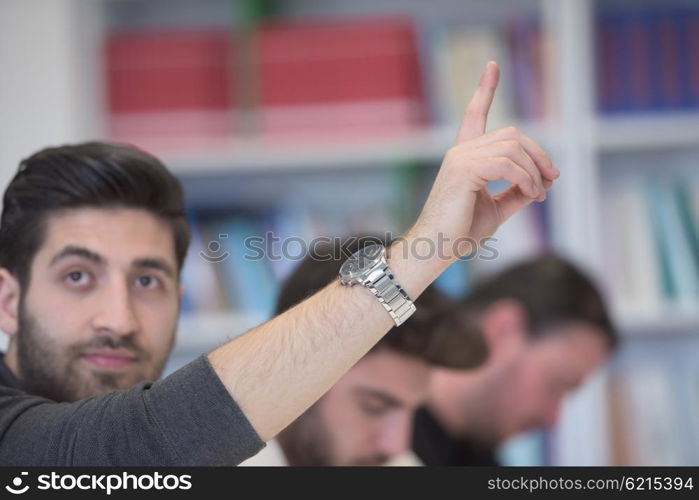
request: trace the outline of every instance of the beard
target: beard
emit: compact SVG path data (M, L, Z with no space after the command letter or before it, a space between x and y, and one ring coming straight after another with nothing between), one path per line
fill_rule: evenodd
M319 406L324 403L322 398L280 433L277 438L283 450L285 456L290 466L318 467L323 466L373 466L385 464L390 457L383 454L375 454L371 456L359 457L354 457L346 461L342 461L337 457L336 442L333 438L329 427L321 414Z
M331 440L330 433L318 410L318 405L322 399L313 405L279 434L277 438L282 448L286 458L290 466L307 466L312 467L333 465Z
M91 341L64 346L55 340L24 307L24 301L20 300L18 315L17 353L18 377L25 391L29 394L40 396L59 402L72 402L98 395L129 388L141 381L157 379L162 372L169 350L160 359L156 359L130 336L111 336L95 337ZM128 349L136 359L131 367L121 372L92 370L87 370L82 360L83 355L89 350L99 348L115 348Z

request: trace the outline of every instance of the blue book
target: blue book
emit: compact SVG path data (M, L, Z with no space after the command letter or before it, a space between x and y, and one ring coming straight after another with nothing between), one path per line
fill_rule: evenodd
M687 17L687 12L684 10L675 10L671 15L676 32L678 48L677 58L678 62L677 75L679 82L679 90L680 96L677 105L677 109L687 109L691 107L690 81L691 77L688 45L689 43Z
M625 53L623 58L625 65L625 71L629 71L625 78L628 94L627 105L630 110L645 112L652 109L655 105L652 83L652 62L650 56L652 41L652 18L646 14L632 13L625 16L624 25Z
M605 13L598 18L598 49L599 61L598 65L600 106L604 113L616 113L625 110L627 106L628 80L628 68L624 67L625 46L622 28L623 15L616 13Z
M680 109L683 101L683 84L681 80L681 68L683 61L680 60L681 45L677 16L671 11L664 10L657 12L653 20L655 37L654 44L655 48L654 52L655 62L654 66L655 86L659 108L664 109Z
M647 200L648 215L650 219L654 237L653 243L656 248L656 252L659 257L658 265L660 269L661 280L665 297L670 301L676 300L678 293L677 287L670 267L670 263L672 250L670 244L670 236L665 223L664 211L663 207L664 201L663 193L657 184L648 181L646 190Z
M273 314L277 292L275 282L269 264L266 253L258 251L257 244L248 238L261 238L265 235L260 231L258 226L252 218L243 216L230 219L225 228L228 238L231 255L224 263L229 269L228 273L233 279L232 287L234 288L238 306L246 312L268 318Z
M638 111L633 95L633 89L635 84L634 80L632 60L633 61L634 41L631 35L631 30L635 21L635 16L625 13L615 13L612 17L615 45L618 45L617 50L617 54L615 67L618 74L620 89L618 100L617 110L627 112L634 111Z
M687 70L692 76L687 81L689 85L689 101L691 106L695 108L699 108L699 9L695 9L689 13L686 20L687 28L687 36L688 40L687 47Z
M674 197L679 215L682 225L684 234L686 234L687 243L689 247L697 276L699 276L699 214L694 211L692 204L690 188L691 182L677 182L674 187Z
M680 305L693 307L699 297L699 264L694 259L691 239L683 224L683 219L673 187L669 182L656 182L649 186L649 198L656 242L659 247L661 259L661 264L669 297Z

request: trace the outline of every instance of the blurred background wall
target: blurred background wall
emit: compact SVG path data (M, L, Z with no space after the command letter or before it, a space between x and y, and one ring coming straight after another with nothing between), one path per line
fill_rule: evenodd
M464 107L486 61L497 59L503 76L488 128L515 124L541 143L564 173L546 202L529 207L506 223L496 235L496 252L452 267L438 284L450 294L462 295L472 281L521 258L552 248L576 261L603 286L625 341L611 365L568 400L557 429L524 436L502 450L506 461L516 464L604 465L609 464L699 464L699 83L699 10L694 1L552 0L357 0L242 0L4 0L0 5L0 183L5 187L22 158L45 146L94 139L127 141L160 156L184 183L195 236L183 277L187 287L178 342L168 372L270 315L278 286L312 238L362 232L402 232L416 216L443 155L452 142ZM246 261L245 236L262 237L269 258ZM287 240L274 242L264 238L268 232Z

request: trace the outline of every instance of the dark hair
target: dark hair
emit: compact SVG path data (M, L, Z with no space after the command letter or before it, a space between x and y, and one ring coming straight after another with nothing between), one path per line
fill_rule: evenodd
M190 233L185 214L182 189L179 182L157 158L130 146L95 142L43 149L22 161L16 174L5 191L0 226L0 266L8 269L24 287L30 282L31 262L44 241L47 218L54 213L65 210L88 207L99 208L137 208L146 210L170 224L173 232L178 270L182 267L190 241Z
M457 304L432 285L425 290L415 302L417 308L414 314L403 324L390 330L369 352L374 352L381 349L388 349L407 355L419 358L431 364L451 368L468 368L474 366L474 361L462 350L449 350L456 344L461 344L461 326L449 328L461 315L457 308ZM280 314L313 294L338 278L339 269L346 258L364 245L379 243L389 246L390 241L378 236L355 236L336 240L331 243L315 246L283 284L277 302L276 313Z
M528 336L532 339L537 339L550 334L558 326L580 323L596 327L611 349L615 348L620 340L611 321L603 299L599 291L590 279L571 263L553 254L545 254L536 258L521 262L475 285L462 303L462 309L466 315L465 324L468 328L465 336L469 342L469 351L487 354L487 349L479 327L480 314L489 306L500 299L513 299L522 305L526 312Z

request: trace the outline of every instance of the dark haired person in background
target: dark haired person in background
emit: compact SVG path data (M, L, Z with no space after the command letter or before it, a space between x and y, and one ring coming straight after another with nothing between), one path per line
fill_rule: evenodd
M426 400L432 366L457 369L471 367L469 355L463 348L460 332L465 326L458 326L458 312L453 301L430 285L416 302L417 310L406 322L390 331L322 397L279 435L276 442L269 443L263 451L242 464L261 466L280 465L305 466L382 465L386 463L408 465L416 461L409 454L415 412ZM311 252L283 284L275 312L280 314L319 290L335 279L346 255L353 253L363 245L377 242L389 246L390 242L378 237L362 236L319 246Z
M422 211L403 239L386 249L385 258L363 254L348 262L361 274L385 265L394 279L382 281L388 291L401 290L401 309L390 311L366 285L343 286L336 280L295 307L202 356L166 378L155 381L172 346L181 297L180 270L189 241L180 184L157 159L132 147L93 143L45 149L24 160L5 192L0 227L0 329L11 337L8 350L0 366L0 465L159 465L234 465L253 455L315 402L410 310L411 302L454 261L473 250L515 212L534 201L542 201L559 173L543 150L513 126L485 133L486 119L500 75L496 64L489 63L466 112L454 145L447 153ZM509 180L511 187L493 197L486 188L487 181ZM426 254L425 248L444 240L461 244Z
M461 306L470 330L462 332L470 344L467 349L474 358L488 358L485 363L470 371L435 369L431 380L429 404L417 413L413 443L413 450L426 465L496 465L494 449L506 439L524 431L552 426L556 421L562 399L605 362L618 341L600 293L592 282L575 267L557 256L545 255L538 258L518 264L482 282L471 290Z

